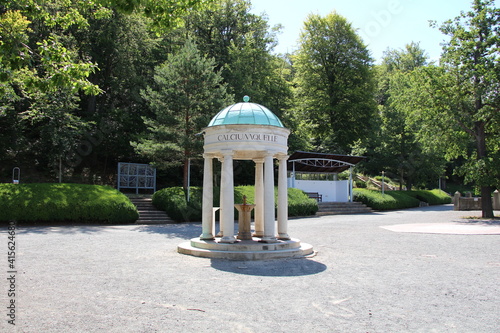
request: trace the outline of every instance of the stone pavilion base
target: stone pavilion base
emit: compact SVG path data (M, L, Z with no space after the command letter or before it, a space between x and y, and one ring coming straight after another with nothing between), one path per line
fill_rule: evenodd
M299 239L281 240L271 243L266 243L260 242L261 238L253 237L252 240L239 240L234 243L221 243L219 237L214 240L201 240L198 238L194 238L187 242L181 244L177 247L179 253L208 258L216 258L236 260L262 260L279 258L300 257L308 256L314 254L313 246L305 243L301 243Z

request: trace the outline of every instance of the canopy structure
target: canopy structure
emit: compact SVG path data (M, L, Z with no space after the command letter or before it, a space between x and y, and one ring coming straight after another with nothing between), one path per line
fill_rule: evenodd
M337 174L343 172L361 161L366 157L333 154L319 153L312 152L296 151L288 158L288 170L291 171L307 173L324 173Z
M352 172L352 168L366 157L311 152L297 151L289 157L286 169L292 173L288 183L290 187L298 188L308 192L317 193L316 197L320 197L322 201L331 202L342 202L353 201L352 188L353 190ZM296 174L334 174L334 181L323 181L307 179L296 180ZM346 170L350 170L349 180L338 181L336 175Z

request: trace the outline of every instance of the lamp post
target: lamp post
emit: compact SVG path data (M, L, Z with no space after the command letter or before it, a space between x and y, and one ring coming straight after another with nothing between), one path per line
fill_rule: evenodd
M385 172L383 170L382 173L382 195L386 194L383 192L385 192L384 177Z
M191 201L190 200L190 185L191 167L191 158L188 158L188 166L187 183L187 202Z

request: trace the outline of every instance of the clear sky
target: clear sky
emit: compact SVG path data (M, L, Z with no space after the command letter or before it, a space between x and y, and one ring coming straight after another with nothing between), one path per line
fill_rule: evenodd
M447 37L436 28L429 27L428 20L434 20L440 23L458 16L461 11L469 11L473 0L250 0L252 4L252 12L256 14L265 13L268 17L270 26L278 24L283 25L282 33L278 36L279 44L274 51L278 53L292 52L297 49L297 41L304 22L310 13L325 16L335 10L339 14L346 18L358 32L367 45L377 63L380 63L383 53L387 48L400 49L410 42L420 42L420 47L427 52L431 60L438 60L441 53L441 44ZM500 0L495 0L496 7L499 7Z

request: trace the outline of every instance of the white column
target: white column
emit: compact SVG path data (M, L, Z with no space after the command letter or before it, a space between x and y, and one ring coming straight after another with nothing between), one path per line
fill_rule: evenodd
M288 155L278 155L279 164L278 187L278 235L279 239L285 240L289 240L290 238L287 232L288 205L287 180L287 163Z
M255 164L256 162L255 169L255 207L254 211L255 227L255 231L254 236L259 237L263 237L264 233L264 187L263 166L264 160L262 159L254 160Z
M349 201L352 202L353 202L353 173L352 175L353 170L352 165L349 169L349 197L350 195Z
M222 184L222 169L223 157L219 157L218 159L221 164L221 173L219 191L219 231L216 236L217 237L222 237L223 231L222 233L223 228L222 221L222 209L224 200L224 196Z
M214 240L214 230L213 211L213 157L205 154L204 157L204 166L203 187L202 210L202 233L199 239L208 240Z
M274 181L273 158L273 154L269 154L265 157L264 164L264 234L261 240L267 242L272 242L276 241L275 211L274 188Z
M222 151L223 157L221 175L221 210L220 210L222 234L221 242L228 243L233 243L237 240L234 236L234 191L233 168L233 151Z

